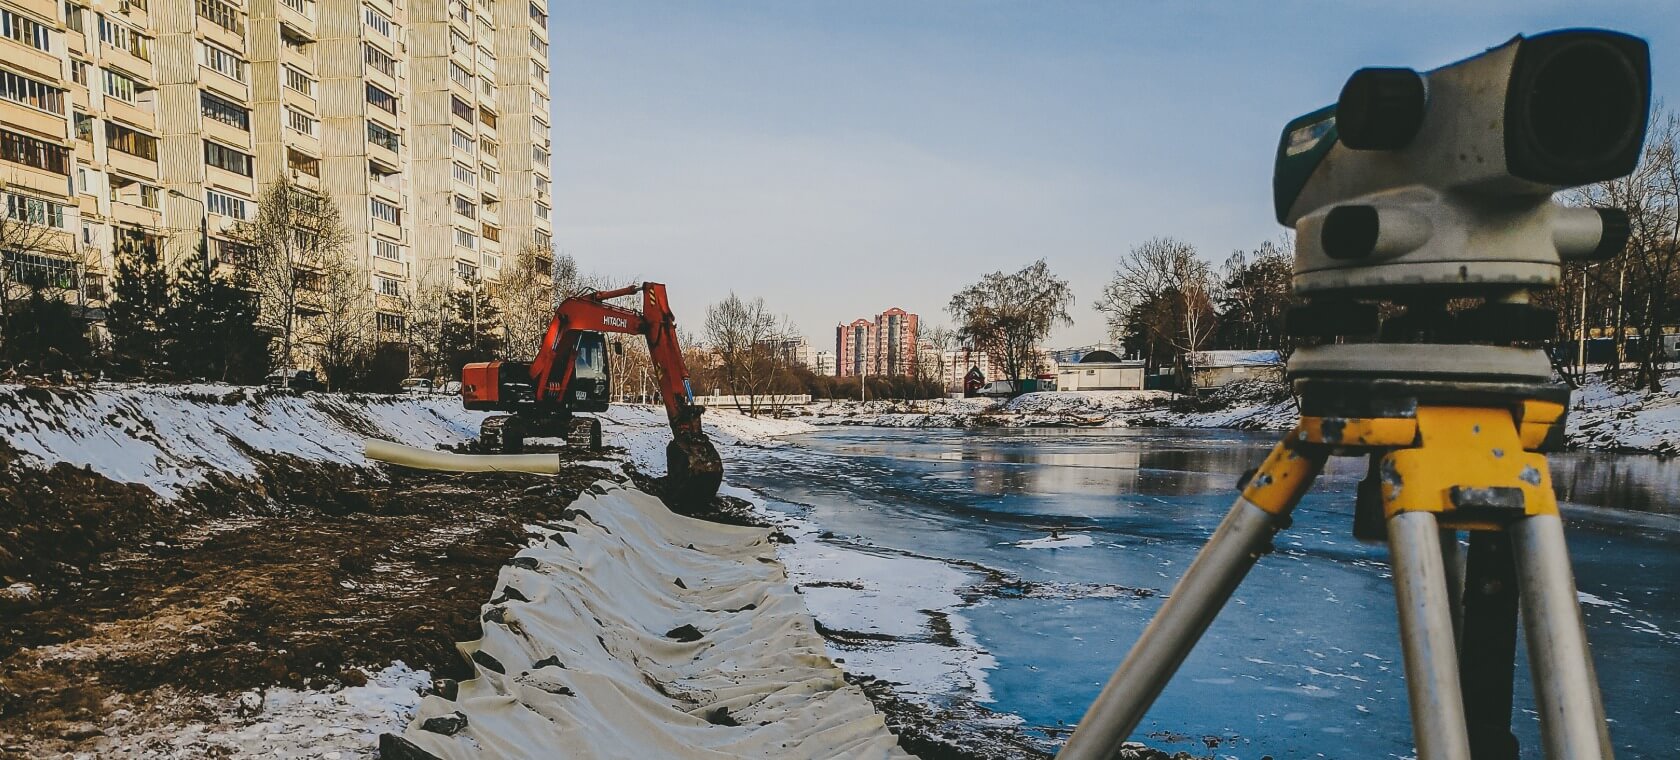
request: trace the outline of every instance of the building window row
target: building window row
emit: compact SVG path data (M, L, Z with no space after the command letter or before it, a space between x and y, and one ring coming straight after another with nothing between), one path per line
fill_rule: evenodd
M474 119L475 108L461 98L451 95L451 109L454 116L463 120L470 124Z
M535 31L531 32L529 41L531 49L537 52L546 58L548 54L548 43L540 37Z
M106 141L107 147L151 161L157 161L157 139L112 121L106 120Z
M367 26L386 38L393 38L393 26L391 20L371 7L364 6L364 18Z
M287 150L288 167L292 170L311 177L320 177L320 159L292 150Z
M405 330L406 321L403 315L397 314L391 314L383 312L376 312L376 327L378 331L393 333L399 333Z
M401 212L397 207L378 198L371 198L370 202L372 217L392 224L401 225Z
M7 193L6 197L7 217L13 221L24 224L61 229L66 229L65 214L65 206L59 203L29 196Z
M208 213L224 216L243 221L247 220L250 207L250 202L244 199L214 190L206 190L206 207Z
M374 252L375 256L381 258L394 261L401 261L400 246L396 242L379 238L374 238L375 245Z
M62 116L64 112L64 90L45 83L4 70L0 70L0 97L28 106Z
M368 121L368 138L370 142L393 152L400 152L400 139L397 133L372 121Z
M305 17L311 19L315 19L314 8L314 3L310 0L282 0L285 6Z
M456 213L469 219L477 219L477 207L475 203L461 196L454 196L454 209Z
M457 84L469 90L474 90L474 75L466 69L453 61L449 61L450 78Z
M480 177L487 183L492 184L498 182L499 174L495 167L486 164L480 166Z
M205 91L201 91L201 113L206 117L239 129L243 131L249 131L249 110Z
M486 240L499 242L500 238L500 229L484 222L481 226L481 231L482 237Z
M213 70L241 83L247 83L247 63L236 54L220 46L201 41L202 63Z
M113 48L126 51L142 60L151 61L149 38L138 31L124 25L112 21L102 14L98 23L100 40Z
M475 250L477 249L477 238L472 232L456 228L454 231L456 245L465 248Z
M48 171L69 177L69 149L35 138L7 131L0 131L0 158L10 162Z
M401 296L400 285L398 281L394 279L384 276L374 275L375 291L382 295L395 298Z
M472 136L458 129L452 130L451 139L453 147L463 151L470 155L476 152L476 142Z
M364 59L368 66L388 76L395 78L397 68L396 59L371 43L364 43Z
M315 81L305 73L287 64L284 68L285 72L285 83L286 87L312 98L314 97L315 87Z
M455 180L464 184L470 187L476 187L477 174L472 167L458 163L452 163L452 172Z
M2 263L14 282L34 283L64 289L78 289L77 266L70 260L65 258L24 251L5 250Z
M205 160L207 164L233 173L248 177L253 176L253 157L245 153L206 139L204 143L205 151Z
M287 119L287 125L289 129L300 134L313 137L317 135L318 120L309 114L289 107L285 108Z
M241 12L235 7L219 0L197 0L197 12L199 16L204 18L230 32L243 37L245 32L243 18Z
M51 51L51 29L49 25L9 9L0 9L0 35L43 51Z
M138 92L141 88L136 80L118 71L111 69L102 69L103 83L103 90L106 95L128 103L136 102Z
M381 88L370 83L366 85L366 96L367 102L391 114L395 115L397 111L397 97Z

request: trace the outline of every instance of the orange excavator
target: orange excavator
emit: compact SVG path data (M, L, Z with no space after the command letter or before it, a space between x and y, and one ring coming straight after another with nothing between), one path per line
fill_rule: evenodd
M606 411L610 399L609 358L604 333L636 334L645 337L674 437L666 449L671 493L685 499L709 500L721 485L722 465L717 451L701 427L703 408L695 403L664 284L647 282L636 285L566 298L556 310L533 362L497 361L467 364L462 368L461 393L466 409L508 412L486 418L481 426L480 447L492 453L517 453L523 449L525 437L565 437L572 445L598 449L602 446L600 420L577 413ZM641 312L609 301L641 293Z

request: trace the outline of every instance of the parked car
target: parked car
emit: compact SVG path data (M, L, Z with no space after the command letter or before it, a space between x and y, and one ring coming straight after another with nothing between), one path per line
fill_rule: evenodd
M462 388L462 382L453 380L444 383L440 392L446 395L460 395Z
M1018 395L1015 382L1007 380L996 380L982 386L976 395L991 398L1009 398Z
M325 387L314 370L290 369L282 369L271 372L266 379L267 387L281 389L293 389L301 392L310 391L324 391Z
M400 386L400 391L407 394L420 395L431 395L434 391L433 382L429 379L425 378L411 377L401 381Z

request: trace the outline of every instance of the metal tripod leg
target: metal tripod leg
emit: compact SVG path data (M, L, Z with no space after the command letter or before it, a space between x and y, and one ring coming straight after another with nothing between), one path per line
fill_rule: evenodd
M1420 760L1469 760L1470 753L1457 668L1456 643L1437 519L1431 512L1402 512L1389 519L1388 534L1398 610L1400 632L1414 736Z
M1568 556L1560 516L1543 513L1518 520L1508 528L1515 556L1525 630L1546 758L1550 760L1574 760L1610 758L1613 754Z
M1508 535L1501 531L1471 530L1464 594L1459 666L1472 754L1476 760L1517 760L1520 748L1510 728L1513 705L1513 683L1518 604L1514 562Z
M1289 522L1288 514L1324 463L1325 453L1297 453L1287 441L1278 445L1206 544L1085 715L1058 756L1062 760L1108 760L1123 744L1257 559L1271 548L1272 537Z

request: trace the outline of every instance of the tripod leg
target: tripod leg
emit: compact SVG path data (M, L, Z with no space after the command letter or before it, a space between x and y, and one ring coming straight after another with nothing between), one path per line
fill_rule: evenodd
M1458 541L1457 530L1442 529L1439 536L1445 577L1448 594L1449 609L1452 619L1455 642L1461 642L1464 630L1464 603L1465 555Z
M1555 514L1541 514L1518 520L1510 528L1522 605L1522 613L1546 757L1555 760L1612 757L1612 749L1567 552L1561 518Z
M1060 760L1108 760L1121 747L1259 556L1270 550L1273 536L1288 523L1290 511L1324 464L1325 452L1296 452L1287 440L1278 444L1183 576L1078 725L1059 755Z
M1388 532L1414 737L1420 760L1470 760L1469 743L1457 669L1456 647L1437 519L1432 512L1415 511L1398 513L1389 520Z
M1499 531L1471 531L1464 595L1462 634L1460 640L1460 672L1472 755L1477 760L1517 760L1520 748L1510 728L1513 705L1513 683L1518 605L1515 571L1509 536Z

